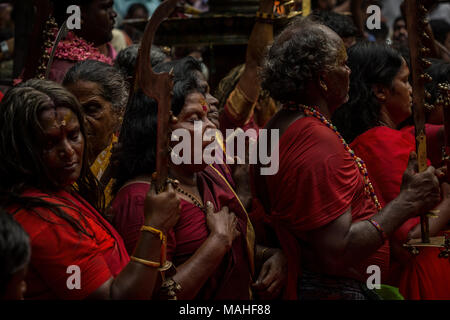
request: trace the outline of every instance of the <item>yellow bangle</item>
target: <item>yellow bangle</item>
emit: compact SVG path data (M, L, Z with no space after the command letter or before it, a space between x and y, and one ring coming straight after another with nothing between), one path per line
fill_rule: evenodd
M161 267L161 264L157 262L142 259L132 256L130 258L131 260L145 265L151 267L157 268Z
M166 237L162 231L158 229L154 228L150 226L143 225L141 228L141 231L147 231L154 234L159 235L161 241L166 242Z
M147 231L154 234L159 235L160 240L162 241L161 246L161 255L160 259L161 263L160 265L165 263L166 259L166 251L167 237L161 230L154 228L150 226L143 225L141 228L141 231Z

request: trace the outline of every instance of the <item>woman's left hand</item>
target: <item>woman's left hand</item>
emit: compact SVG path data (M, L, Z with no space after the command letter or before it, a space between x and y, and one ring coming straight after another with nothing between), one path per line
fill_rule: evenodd
M287 262L286 258L283 253L280 249L269 249L272 253L271 255L264 263L259 274L257 281L252 285L257 294L260 299L266 300L273 299L279 296L281 292L285 285L287 276Z

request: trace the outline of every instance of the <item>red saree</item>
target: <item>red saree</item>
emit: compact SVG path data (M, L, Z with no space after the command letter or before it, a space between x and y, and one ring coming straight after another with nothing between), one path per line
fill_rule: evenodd
M306 232L325 226L343 214L351 207L352 220L355 222L370 218L376 213L376 208L371 198L365 194L363 180L352 157L345 149L335 133L314 117L305 117L295 121L283 134L279 142L279 171L274 175L265 177L270 204L270 215L266 215L265 220L273 226L284 251L288 259L288 288L284 295L284 299L295 299L297 295L298 277L300 273L301 263L300 257L302 240ZM387 240L381 247L368 258L352 268L359 276L356 280L365 281L367 277L366 267L373 264L380 266L383 273L387 270L389 258L389 244Z
M121 238L111 225L92 207L77 194L60 191L54 194L49 194L34 190L27 190L22 196L40 198L57 205L67 214L79 221L91 237L77 231L65 220L57 216L48 209L38 208L31 210L20 209L20 205L8 209L9 212L14 213L14 217L22 226L29 235L30 239L32 252L30 264L26 280L27 286L26 299L82 299L86 298L110 278L118 275L128 262L129 258ZM71 274L67 272L67 268L72 265L80 267L81 277L81 289L69 289L66 283Z
M370 178L382 206L384 206L399 195L403 172L407 166L409 155L411 151L415 150L415 143L410 133L396 130L383 126L370 129L356 138L351 145L356 154L365 161ZM389 279L392 284L398 287L405 299L450 299L450 263L447 259L438 258L439 249L435 248L421 249L418 256L407 255L402 254L406 260L400 262L398 257L393 256ZM411 229L421 222L419 217L407 220L395 233L393 239L398 246L406 242Z
M241 235L234 240L231 250L227 254L218 268L202 288L195 298L200 300L251 299L250 291L251 277L254 267L253 257L254 247L254 232L245 210L233 190L233 184L226 166L208 166L202 172L198 173L197 180L203 202L211 201L214 205L216 211L226 205L234 213L238 219L238 229ZM199 248L209 235L204 212L189 202L181 200L182 209L180 218L176 225L168 234L167 259L173 261L175 266L183 264ZM113 216L113 223L120 234L124 237L127 248L131 253L135 245L140 226L143 222L143 201L150 185L144 181L127 185L120 190L112 203Z

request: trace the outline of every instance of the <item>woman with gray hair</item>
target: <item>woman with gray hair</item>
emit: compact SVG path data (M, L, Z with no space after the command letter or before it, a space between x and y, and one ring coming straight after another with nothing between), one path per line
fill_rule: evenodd
M111 199L111 189L112 183L109 163L113 144L117 142L117 137L128 96L128 85L121 73L115 68L105 63L92 60L88 60L77 63L67 73L63 81L63 85L78 99L82 107L86 124L88 145L89 162L91 170L100 182L101 187L104 189L105 199L105 204L108 205Z
M273 225L283 250L288 259L288 298L315 299L367 299L379 297L366 286L368 267L375 265L383 280L383 275L389 265L389 236L409 218L433 208L439 201L439 183L432 166L422 173L415 172L416 156L412 153L407 169L404 174L402 190L397 198L382 209L367 175L364 163L355 155L330 121L332 113L348 100L350 70L347 64L347 54L342 39L332 30L310 18L297 20L280 34L269 51L263 74L262 88L268 91L273 98L283 103L283 107L267 124L266 129L278 129L281 135L279 141L279 171L274 175L262 177L254 167L254 184L256 193L269 222Z

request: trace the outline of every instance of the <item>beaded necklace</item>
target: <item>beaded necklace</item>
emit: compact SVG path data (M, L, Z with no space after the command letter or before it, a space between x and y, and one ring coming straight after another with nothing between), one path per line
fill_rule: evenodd
M178 182L174 184L174 186L176 191L186 196L190 199L192 200L193 204L199 208L204 212L206 213L206 209L201 200L197 199L197 197L190 193L185 190L179 186L179 182ZM173 183L177 180L171 179L173 178L169 178L167 179L169 183Z
M363 160L356 156L353 150L349 146L333 124L324 116L318 111L314 108L299 104L296 109L302 108L305 114L309 116L313 116L319 120L334 132L338 137L344 146L344 147L354 160L359 170L363 177L364 183L364 189L367 195L371 197L378 211L382 209L380 202L379 202L369 178L367 169L365 164ZM289 110L294 110L293 104L291 104L285 107Z
M178 185L175 189L175 190L184 195L190 198L194 204L196 206L202 210L204 212L206 212L206 210L204 206L201 202L201 201L197 199L194 195L186 191L179 186Z

